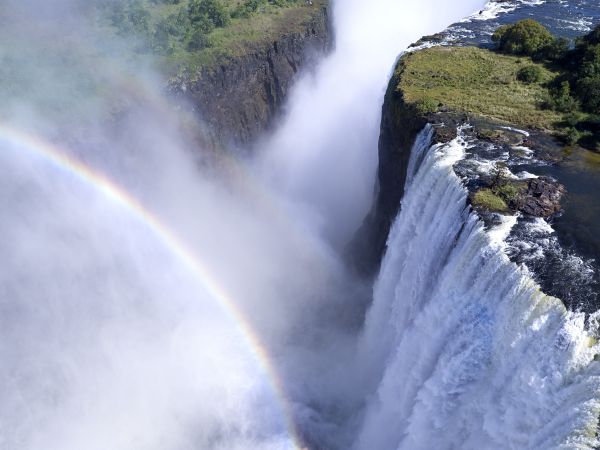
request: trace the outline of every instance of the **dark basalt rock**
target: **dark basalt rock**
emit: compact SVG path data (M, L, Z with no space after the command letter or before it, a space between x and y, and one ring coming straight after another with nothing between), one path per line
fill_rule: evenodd
M540 217L548 217L560 211L561 207L561 199L565 192L564 186L552 179L545 177L529 180L526 193L519 199L518 206L519 211L531 216Z
M398 70L392 77L386 92L382 109L382 115L378 151L379 159L377 181L375 188L375 200L371 210L353 239L348 245L346 251L351 265L361 274L365 276L373 276L379 268L385 249L387 239L392 223L400 208L400 201L403 195L406 175L412 147L416 137L429 121L414 106L405 102L401 91L396 89L402 71Z
M413 48L427 43L432 43L437 44L443 42L446 37L447 36L443 33L434 33L436 34L425 36L423 37L416 42L410 45L409 48Z

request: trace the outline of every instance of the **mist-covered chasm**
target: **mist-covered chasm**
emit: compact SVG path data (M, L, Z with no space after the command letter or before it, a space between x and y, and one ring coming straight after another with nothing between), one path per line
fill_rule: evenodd
M592 448L596 443L590 425L597 416L598 371L581 316L567 314L557 301L535 297L536 288L503 258L464 208L464 193L446 168L461 143L414 166L408 204L396 221L375 289L346 268L341 254L371 206L376 172L380 110L385 87L396 56L412 42L480 9L485 1L338 0L332 5L335 46L331 53L298 79L275 131L258 142L250 158L238 159L234 153L207 157L198 135L202 120L164 95L164 80L152 70L153 61L129 57L134 36L106 37L95 21L94 2L9 0L0 4L0 215L0 448L13 450L249 449ZM429 237L436 234L460 245L439 259Z

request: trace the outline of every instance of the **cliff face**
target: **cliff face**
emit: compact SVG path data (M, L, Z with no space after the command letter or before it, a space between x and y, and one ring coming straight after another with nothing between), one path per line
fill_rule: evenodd
M405 102L402 91L397 88L404 68L402 60L390 81L384 99L378 148L379 163L374 205L353 242L351 252L360 272L373 275L378 269L385 249L387 239L391 225L398 212L403 194L406 175L412 146L417 135L427 123L427 119L419 113L415 107Z
M269 129L277 115L296 75L303 69L315 62L317 56L321 55L329 49L332 41L327 6L315 7L315 13L295 31L284 31L279 39L265 43L249 44L243 55L220 60L215 65L203 68L197 73L185 80L177 80L171 84L171 91L191 102L194 108L199 112L209 129L210 138L216 145L227 145L242 146L250 144L260 134Z

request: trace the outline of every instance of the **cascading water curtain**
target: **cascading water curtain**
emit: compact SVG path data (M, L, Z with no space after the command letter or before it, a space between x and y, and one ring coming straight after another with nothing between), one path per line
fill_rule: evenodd
M584 315L567 311L559 299L544 295L533 281L508 259L502 249L502 230L486 231L467 203L467 192L453 170L453 164L463 157L468 144L461 135L449 144L431 146L431 130L428 126L418 137L412 152L406 191L402 207L389 236L387 252L374 291L374 303L369 312L361 344L366 367L370 368L370 395L357 445L359 449L403 449L407 450L454 449L591 449L598 445L596 429L600 407L600 364L595 360L600 348L585 327Z

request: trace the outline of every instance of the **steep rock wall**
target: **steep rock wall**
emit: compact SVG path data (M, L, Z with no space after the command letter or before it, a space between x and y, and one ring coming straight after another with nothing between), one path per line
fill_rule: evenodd
M331 46L332 39L327 6L315 6L315 14L299 28L292 31L283 31L280 39L260 44L249 44L243 55L222 59L212 66L203 68L188 79L174 81L170 87L171 91L189 101L200 115L208 128L209 139L217 145L245 146L252 143L254 139L271 127L297 74L315 62L317 57L327 51Z
M412 146L418 133L427 124L427 119L420 114L414 106L408 104L404 101L402 92L397 88L404 68L401 60L389 83L384 99L378 148L379 161L378 165L377 184L375 188L375 199L373 207L351 245L350 253L355 265L360 272L371 275L377 271L385 249L387 239L391 225L398 212L403 194L407 170Z

